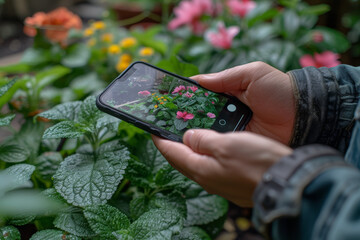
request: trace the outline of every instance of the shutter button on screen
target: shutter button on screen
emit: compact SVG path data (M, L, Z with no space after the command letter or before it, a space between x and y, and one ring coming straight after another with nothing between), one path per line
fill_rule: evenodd
M227 110L230 112L235 112L236 110L236 106L234 104L230 104L227 106Z
M221 120L220 118L219 123L221 126L225 126L226 124L226 120L222 119Z

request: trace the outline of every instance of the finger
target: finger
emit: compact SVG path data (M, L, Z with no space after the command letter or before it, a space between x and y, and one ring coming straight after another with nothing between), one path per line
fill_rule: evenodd
M206 172L210 164L213 164L214 160L202 155L196 153L191 149L187 146L181 143L175 142L154 136L151 136L156 146L162 154L168 161L172 166L178 170L187 177L193 180L197 181L198 177L204 172Z
M212 156L220 149L219 146L224 137L224 135L216 132L212 130L202 129L192 129L185 132L183 139L184 144L189 147L195 152L200 154L204 154Z

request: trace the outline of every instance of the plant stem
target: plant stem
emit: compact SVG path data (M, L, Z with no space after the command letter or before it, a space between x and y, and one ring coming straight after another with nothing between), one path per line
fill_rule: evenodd
M35 176L33 175L32 174L31 179L34 185L34 188L37 189L39 188L39 185L37 180Z
M2 161L0 161L0 169L5 169L6 167L6 162Z
M124 179L120 185L119 186L117 190L113 196L116 200L119 196L124 187L129 183L129 180L128 179Z

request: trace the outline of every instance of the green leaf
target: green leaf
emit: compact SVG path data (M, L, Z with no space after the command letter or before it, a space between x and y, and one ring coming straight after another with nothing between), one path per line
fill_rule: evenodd
M16 78L14 79L13 79L4 85L0 87L0 97L1 97L14 85L17 80Z
M156 64L158 66L156 67L162 68L166 70L177 74L181 76L188 77L199 74L199 70L198 70L197 66L196 66L192 64L181 62L176 56L172 56L170 59L164 60L161 61Z
M71 81L70 86L75 92L78 96L83 96L86 94L98 92L100 89L104 89L106 87L105 82L101 79L100 78L96 72L90 72L85 74L75 78L75 79Z
M63 57L61 62L64 66L72 68L81 67L85 66L87 64L90 57L90 51L86 45L82 43L80 44L75 44L69 47L67 55Z
M5 172L5 173L15 177L19 183L20 182L23 183L28 181L29 179L30 181L31 176L35 170L35 168L33 165L27 164L16 164L5 169L3 172Z
M223 198L219 196L215 195L207 195L203 196L200 196L196 198L187 199L186 203L187 207L187 213L186 226L206 224L218 219L227 213L228 207L228 201Z
M82 207L86 206L106 203L108 199L110 199L116 190L118 185L123 177L129 158L129 153L127 149L120 144L106 143L101 146L96 157L92 154L75 154L68 157L62 162L58 170L54 176L54 185L57 191L71 204ZM108 148L107 146L112 146Z
M165 55L168 49L167 45L163 42L155 38L155 35L162 29L159 27L153 27L151 28L150 28L144 32L134 31L133 30L131 34L139 41L139 43L142 45L153 48L155 51L159 52L163 55Z
M94 96L90 96L84 100L80 107L80 110L78 114L78 121L84 124L90 128L88 129L95 129L97 125L97 121L104 115L96 106L96 97Z
M324 49L332 51L338 53L342 53L349 49L350 45L349 42L344 35L340 32L336 30L324 27L317 27L313 30L320 32L323 36L324 40L325 41L321 42L321 45Z
M318 4L320 5L308 6L306 7L299 12L300 15L322 15L330 11L331 8L330 7L328 4Z
M9 217L8 224L19 226L22 226L31 223L36 217L35 215L17 214L19 215L15 215L10 218Z
M0 146L0 160L5 161L3 162L13 163L22 162L26 160L29 156L30 154L27 149L19 145L11 144L3 144L1 145Z
M51 84L55 81L59 79L70 72L72 70L71 69L61 66L56 66L42 71L35 75L36 83L37 83L38 91L40 91L46 86Z
M12 115L9 115L5 117L0 118L0 126L6 126L10 125L11 121L15 118L16 115L14 114L10 114Z
M49 51L44 50L46 49L36 48L28 48L24 53L21 60L21 63L27 64L31 66L36 66L45 63L49 61L51 56L50 55Z
M4 66L0 66L0 72L3 72L8 74L11 73L20 73L29 72L31 70L31 66L30 65L26 63L21 63L20 61L20 63Z
M169 165L166 165L160 169L157 173L155 177L155 183L156 183L158 187L166 189L183 189L188 187L190 183L190 181L182 174Z
M29 239L32 240L65 240L63 239L70 240L81 240L81 238L75 236L64 232L59 230L55 230L49 229L51 230L43 230L36 233Z
M172 240L211 240L210 236L202 229L198 227L187 227L182 230L180 234L173 237Z
M130 205L130 209L131 217L132 219L136 219L140 217L141 215L149 210L149 203L150 199L145 195L140 195L131 200Z
M52 120L67 120L72 121L76 120L76 115L80 109L81 101L73 101L75 102L71 102L60 104L49 110L41 113L37 115L37 116Z
M168 209L152 209L141 216L134 222L133 222L129 228L129 235L135 239L150 240L160 239L165 240L170 239L174 234L179 233L182 228L183 223L183 219L181 215L176 210Z
M84 215L81 209L75 209L74 212L67 212L61 213L55 218L54 222L54 226L60 229L79 237L91 237L95 235L95 232L91 229L89 224Z
M174 125L177 130L180 131L184 129L188 126L188 122L181 119L175 119L174 121Z
M58 123L51 127L45 130L43 137L44 138L76 138L82 136L85 132L73 122L71 121L64 121L59 123Z
M158 150L154 144L153 141L149 140L148 139L147 143L139 148L139 153L138 151L137 155L142 162L148 167L152 174L156 174L163 166L164 164L168 164L166 160Z
M127 229L130 225L129 220L126 215L121 212L116 208L109 205L94 205L85 208L84 213L86 218L94 232L101 235L107 234L116 231L123 229Z
M55 173L63 159L61 154L57 152L45 152L35 159L34 164L36 167L36 172L40 175L42 179L47 180L51 180L52 177Z
M16 228L12 226L2 226L4 227L0 227L0 240L21 240L21 236L19 230Z

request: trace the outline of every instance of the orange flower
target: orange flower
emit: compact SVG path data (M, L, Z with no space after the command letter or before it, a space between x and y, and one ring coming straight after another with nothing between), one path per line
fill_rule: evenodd
M36 35L36 31L34 27L41 27L45 29L45 34L48 39L54 42L58 42L63 44L66 39L68 35L68 31L73 28L78 29L82 29L82 22L80 18L76 15L69 11L64 7L60 7L46 14L41 12L37 13L31 18L25 18L25 24L27 25L24 29L25 33L31 36Z
M158 105L155 105L154 108L158 108Z
M46 18L47 15L43 12L37 12L31 17L29 17L25 18L25 20L24 33L28 35L29 36L33 37L35 36L37 32L35 28L31 27L32 26L41 27Z

